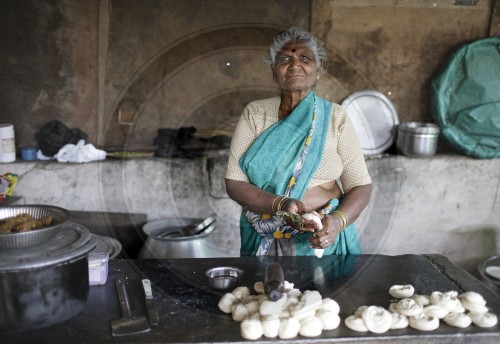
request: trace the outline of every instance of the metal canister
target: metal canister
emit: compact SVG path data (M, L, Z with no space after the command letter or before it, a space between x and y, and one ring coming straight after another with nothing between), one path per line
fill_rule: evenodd
M406 156L415 157L429 157L435 155L437 149L438 139L440 131L439 127L437 125L430 123L406 122L398 125L397 144L398 150Z

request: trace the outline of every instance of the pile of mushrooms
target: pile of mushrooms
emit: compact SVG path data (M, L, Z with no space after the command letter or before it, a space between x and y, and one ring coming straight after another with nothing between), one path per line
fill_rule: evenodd
M233 321L240 322L241 337L251 340L257 340L263 336L269 338L291 339L299 335L306 337L316 337L321 335L323 330L335 330L341 322L339 314L340 310L339 304L331 298L323 298L319 292L307 290L302 292L291 283L285 281L285 286L281 298L276 301L271 301L265 292L263 282L255 282L254 289L257 294L252 294L248 287L242 286L223 296L218 303L219 310L232 315ZM473 324L480 327L494 327L498 322L498 316L490 312L482 295L471 291L460 294L456 291L441 292L436 290L429 295L416 294L412 285L393 285L388 291L393 300L388 309L374 305L358 307L355 312L345 318L344 323L349 329L360 332L384 333L388 331L410 327L420 331L432 331L437 329L442 321L451 327L465 328Z
M325 330L332 330L337 328L341 321L339 315L340 308L337 302L330 298L323 298L318 291L306 291L302 292L291 283L285 281L285 286L281 298L276 301L270 301L264 290L264 282L255 282L254 289L257 294L251 294L250 289L244 286L236 288L233 292L225 294L220 300L218 304L219 309L225 313L231 314L234 321L240 322L240 330L243 338L253 340L259 339L263 336L269 338L291 339L299 335L306 337L317 337Z
M345 325L352 330L362 332L384 333L390 330L406 328L408 326L421 331L434 331L440 326L441 320L450 326L464 328L474 324L480 327L491 327L496 325L498 321L497 316L490 312L483 297L478 293L469 291L459 295L457 291L449 291L445 292L435 291L428 295L414 294L414 287L410 285L394 285L389 289L389 293L396 301L391 303L388 309L378 306L361 306L352 314L345 319Z

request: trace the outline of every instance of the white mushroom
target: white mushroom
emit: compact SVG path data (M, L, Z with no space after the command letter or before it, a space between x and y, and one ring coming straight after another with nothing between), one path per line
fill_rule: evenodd
M290 310L292 306L294 306L298 304L300 299L292 297L288 297L286 301L282 306L283 310Z
M318 291L314 291L306 290L302 295L299 303L295 305L290 307L290 314L299 320L313 316L317 309L321 306L322 302L322 296Z
M408 318L405 316L399 313L391 313L392 317L392 320L390 329L394 330L397 329L402 329L407 327L409 323Z
M498 321L498 319L496 315L490 312L486 312L488 313L470 313L468 314L474 324L480 327L486 328L487 327L492 327L496 325Z
M314 316L309 318L303 319L300 323L300 328L299 333L301 336L308 337L316 337L320 335L321 335L323 328L323 323L318 317Z
M248 311L250 315L257 313L259 313L260 308L260 304L259 301L255 300L248 303L244 304Z
M302 215L302 219L303 218L307 220L314 221L317 225L317 229L320 230L323 228L323 227L320 216L317 215L317 213L306 213Z
M260 320L252 319L247 319L243 321L242 321L240 325L240 332L242 337L246 339L252 340L256 340L260 338L263 334L263 329Z
M240 301L241 303L246 304L256 301L258 301L258 297L257 299L256 295L245 295Z
M280 324L278 335L280 339L289 339L294 338L298 335L300 328L300 322L296 319L292 317L285 319L281 319Z
M481 294L472 291L468 291L463 293L458 296L461 301L463 301L467 300L467 301L483 305L486 305L486 301Z
M401 299L406 298L413 296L414 292L414 288L412 285L406 284L408 285L394 285L389 288L389 293L392 297Z
M442 292L436 291L430 294L430 298L431 304L439 305L445 308L451 312L459 312L461 308L463 308L462 304L458 297L458 293L455 291Z
M228 314L231 313L232 307L235 303L239 302L238 298L233 294L231 293L227 293L219 300L218 307L221 311Z
M444 317L450 313L447 309L441 306L437 305L428 305L423 308L423 313L431 317L434 317L440 319L444 318Z
M326 298L322 299L322 302L318 309L319 310L326 310L332 312L336 314L339 314L340 310L340 307L338 303L334 300L330 298Z
M302 301L301 301L295 305L291 306L290 305L289 311L291 316L300 321L300 320L314 316L316 311L318 307L314 307L308 306Z
M390 304L388 308L389 312L394 313L396 313L400 314L397 307L398 307L398 303L397 302L394 302L390 303Z
M426 306L430 304L430 297L427 295L414 294L411 298L418 302L419 303L423 305L421 306Z
M415 329L422 331L431 331L436 330L439 326L439 319L431 317L423 313L422 313L417 314L417 315L409 317L409 326Z
M467 314L463 313L450 313L444 317L443 321L449 325L454 327L465 328L472 324L472 320Z
M355 310L354 315L360 316L360 318L363 312L368 306L364 305L362 306L360 306Z
M280 326L280 318L276 316L266 316L261 318L261 322L263 330L263 335L268 338L274 338L278 337L278 334Z
M241 300L244 296L246 296L250 295L250 291L248 287L242 286L235 288L232 292L237 298Z
M332 330L337 329L339 325L341 320L338 314L329 310L323 309L318 309L315 316L320 319L323 325L323 330Z
M392 317L390 313L385 308L378 306L367 306L363 311L361 317L363 320L365 325L371 333L383 333L387 332L390 328L392 323Z
M474 292L466 292L459 295L459 298L464 308L469 311L473 313L484 313L488 312L488 308L486 306L486 302L482 295L478 293Z
M363 320L360 316L353 314L345 318L344 322L347 327L352 330L359 332L367 332L369 331L365 324Z
M422 312L423 308L423 306L419 303L418 303L413 299L409 298L405 298L398 301L396 308L398 312L406 316L411 317L409 316L414 316Z
M300 301L305 303L304 304L309 307L313 307L317 308L321 305L322 301L322 297L320 293L318 291L314 290L306 290L302 295Z
M303 214L302 216L304 219L314 221L317 225L317 229L320 230L324 227L323 226L321 220L321 219L317 214L313 213L305 213L307 214ZM324 249L320 248L315 248L314 250L316 257L321 258L323 258L322 257L324 253Z
M297 289L294 288L287 291L286 292L287 296L290 298L295 298L300 299L302 295L302 292L298 289Z
M240 303L237 303L233 305L231 313L232 313L232 319L237 322L240 322L246 319L250 314L250 313L246 306Z

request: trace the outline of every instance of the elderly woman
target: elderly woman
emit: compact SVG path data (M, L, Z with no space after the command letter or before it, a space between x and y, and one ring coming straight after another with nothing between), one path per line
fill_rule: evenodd
M314 255L317 249L324 249L324 254L361 254L358 237L353 224L368 203L372 188L371 180L355 130L344 109L338 105L322 99L314 93L313 88L327 61L326 51L314 36L298 28L290 28L275 37L268 52L267 61L271 66L273 78L280 89L281 96L252 102L244 109L233 136L225 179L227 194L244 208L240 219L241 255Z

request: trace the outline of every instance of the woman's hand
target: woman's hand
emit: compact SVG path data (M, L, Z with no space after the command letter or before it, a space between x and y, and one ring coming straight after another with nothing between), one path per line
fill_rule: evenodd
M295 214L299 216L313 211L311 206L307 206L297 199L291 198L287 198L281 205L280 210L288 213ZM294 228L304 232L313 232L319 229L320 226L314 221L305 219L301 217L301 223L295 222L287 218L286 221L288 225ZM315 212L315 214L320 215Z
M338 235L341 231L342 224L339 220L335 215L324 215L322 221L323 229L314 233L314 235L310 239L312 249L313 248L320 248L324 249L334 243Z
M366 206L369 200L372 189L372 184L368 184L355 187L345 194L338 210L344 213L344 220L346 223L337 215L333 213L325 215L322 221L323 225L323 230L316 233L314 235L310 240L313 248L324 248L329 246L334 243L337 237L344 227L354 222Z

